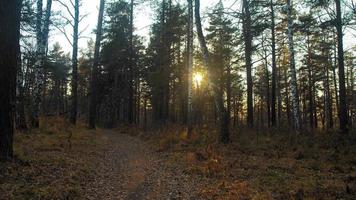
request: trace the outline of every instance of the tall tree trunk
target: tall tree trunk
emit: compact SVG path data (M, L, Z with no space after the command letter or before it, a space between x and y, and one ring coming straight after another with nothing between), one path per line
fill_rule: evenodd
M275 127L276 125L276 80L277 76L276 61L276 53L275 34L275 18L274 9L273 0L271 0L270 4L271 10L271 26L272 46L272 78L271 99L271 123L272 127Z
M37 3L36 26L36 55L37 59L35 63L34 70L35 76L34 97L34 101L32 117L32 125L35 129L39 127L39 119L42 96L44 85L44 65L46 57L46 51L48 44L48 38L50 21L52 4L52 0L48 0L47 2L45 20L43 24L43 30L42 27L42 8L43 4L42 0L38 0Z
M129 124L132 124L134 121L134 106L135 108L134 101L134 89L133 85L134 73L134 69L133 50L133 29L134 27L133 22L134 2L134 0L131 0L130 7L130 32L129 41L130 45L129 54L130 55L129 62L129 84L128 105L128 120Z
M227 112L225 107L224 106L223 99L222 95L219 95L220 91L219 90L217 82L218 82L218 78L216 77L217 73L216 72L216 68L215 68L211 66L209 52L206 43L204 35L202 29L200 13L200 0L195 0L195 17L197 33L201 49L201 50L203 54L204 65L207 66L208 70L207 76L209 84L209 85L212 89L214 100L215 106L217 111L220 115L220 138L221 142L226 143L230 142L229 126L229 122L227 119Z
M348 133L348 124L347 109L346 94L345 79L344 60L343 43L342 22L341 9L340 0L335 0L336 8L336 25L338 44L338 54L339 76L339 97L340 99L339 112L340 128L341 132L345 134Z
M0 77L0 127L0 160L10 160L13 156L13 144L14 122L14 117L15 113L14 106L16 102L15 98L16 96L16 81L17 71L19 64L20 48L19 44L20 32L20 16L22 0L2 0L0 3L0 69Z
M104 14L105 0L101 0L100 3L97 26L96 38L94 50L94 55L93 66L91 72L91 78L90 87L91 93L90 91L89 114L89 128L93 129L95 128L96 120L97 97L98 90L97 92L98 72L99 58L101 41L102 35L102 30L103 18Z
M252 42L251 21L251 15L248 0L243 0L243 34L245 46L245 65L246 69L247 85L247 123L250 128L252 128L254 119L253 116L253 91L252 70L252 63L251 59L252 53Z
M39 119L42 89L43 89L43 64L41 40L42 32L42 14L43 0L37 0L36 21L36 61L34 67L34 74L35 78L34 83L35 83L34 88L34 98L32 110L31 122L31 126L35 128L39 128Z
M289 55L290 73L290 82L291 88L292 102L292 106L293 116L294 128L298 133L301 127L300 122L300 117L299 98L297 82L297 76L295 62L294 54L295 54L294 50L293 31L292 7L291 0L287 0L287 6L288 26L288 42L290 57Z
M78 59L77 57L78 51L79 27L79 0L75 0L74 5L74 19L73 34L72 63L72 72L71 93L72 97L70 119L71 124L76 124L77 116L78 96Z
M187 87L188 93L187 104L188 112L187 110L188 132L188 136L192 135L191 134L192 126L192 79L193 73L192 75L193 67L193 48L194 36L193 27L194 19L193 14L194 16L193 9L193 0L188 0L188 20L187 47L188 53L187 60L188 82Z

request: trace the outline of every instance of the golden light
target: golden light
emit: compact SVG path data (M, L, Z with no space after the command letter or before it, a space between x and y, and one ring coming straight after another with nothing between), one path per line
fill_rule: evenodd
M200 87L203 79L203 74L199 72L195 72L193 75L193 82L196 88Z

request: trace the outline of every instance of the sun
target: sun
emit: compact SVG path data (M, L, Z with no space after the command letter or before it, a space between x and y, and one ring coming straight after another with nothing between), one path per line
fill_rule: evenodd
M195 72L193 75L193 83L195 86L196 87L202 86L201 85L203 79L203 77L202 73L198 72Z

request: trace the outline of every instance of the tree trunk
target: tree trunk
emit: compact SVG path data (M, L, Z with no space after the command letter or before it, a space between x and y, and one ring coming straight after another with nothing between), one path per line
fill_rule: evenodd
M74 7L74 19L73 34L72 63L72 72L71 93L72 97L70 119L71 124L75 125L76 124L77 116L78 96L78 58L77 60L78 49L79 29L78 31L79 25L79 0L75 0Z
M17 88L16 101L17 99L16 108L16 128L19 130L25 131L27 130L27 126L25 114L25 89L23 84L24 82L24 74L21 65L21 59L19 55L18 60L17 84Z
M294 55L295 54L294 49L293 32L293 28L292 9L291 0L287 0L287 6L288 26L288 42L290 57L289 55L290 73L290 83L291 89L292 107L293 115L294 127L297 132L299 132L301 127L300 122L300 117L299 98L297 82L297 78L295 62Z
M188 82L187 86L188 92L187 104L188 112L187 110L188 132L188 138L191 134L192 126L192 79L193 73L192 75L193 67L193 41L194 43L193 20L193 0L188 0L188 30L187 37L188 61L187 60Z
M271 10L271 26L272 46L272 78L271 99L271 123L272 127L275 127L276 125L276 80L277 76L276 61L276 53L275 34L275 18L274 9L273 0L271 0L270 4Z
M249 7L249 3L248 0L243 0L243 34L245 46L245 65L246 69L247 85L247 123L250 128L252 128L254 119L253 116L253 90L252 71L252 63L251 59L252 53L252 42L251 21L251 15Z
M333 50L334 57L333 61L334 59L333 66L333 80L335 96L336 108L337 111L336 111L339 117L339 102L338 89L336 77L337 77L336 73L336 69L338 64L336 63L338 62L337 59L337 45L336 38L334 43ZM334 35L336 34L334 33L333 33Z
M314 114L313 110L314 106L314 95L313 91L314 81L313 76L312 74L314 73L312 68L311 59L311 51L309 35L308 33L307 40L307 47L308 55L307 60L308 78L308 94L309 110L308 108L309 114L309 124L312 130L314 127Z
M101 0L100 3L97 26L96 38L94 50L94 55L93 66L91 72L91 82L90 87L91 91L89 103L89 126L90 130L95 128L96 120L97 97L97 92L98 94L97 87L98 70L99 60L100 48L102 33L103 16L104 14L105 0Z
M39 127L39 119L41 103L41 97L43 92L44 84L44 65L46 57L46 50L48 45L48 41L49 27L51 14L52 0L48 0L47 3L45 20L43 26L42 30L42 7L43 3L42 0L38 0L37 3L36 26L36 40L37 44L36 49L36 60L34 68L35 77L34 96L34 101L32 117L32 125L35 129Z
M0 69L0 77L0 127L0 160L10 160L13 156L13 144L14 122L14 118L15 112L14 108L16 101L15 99L16 95L16 81L17 71L19 64L20 48L19 44L20 32L20 24L21 0L2 0L0 3Z
M129 124L132 124L134 121L134 106L135 108L134 101L134 89L133 85L134 73L133 52L133 18L134 4L134 0L131 0L130 7L130 32L129 41L130 45L129 54L130 55L129 62L129 84L128 105L128 120Z
M341 132L345 134L348 133L348 124L347 109L346 94L345 79L344 60L343 43L342 22L341 9L340 0L335 0L336 6L336 26L338 42L338 54L339 76L339 97L340 99L339 112L340 128Z
M195 16L197 33L202 53L203 53L203 57L204 65L207 66L208 70L207 77L209 83L209 87L213 88L212 89L215 105L217 111L220 115L220 136L221 142L226 143L228 143L230 139L229 132L229 121L225 119L227 119L227 112L225 108L223 103L223 99L222 95L219 95L219 89L217 85L218 78L216 77L217 73L215 68L211 66L210 62L209 53L203 33L202 29L200 13L200 0L195 0Z

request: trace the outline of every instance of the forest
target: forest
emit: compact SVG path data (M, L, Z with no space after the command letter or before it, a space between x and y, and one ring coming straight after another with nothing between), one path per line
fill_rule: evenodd
M291 199L356 199L356 0L349 0L0 0L0 199L114 199L133 200L156 199L200 199L204 200Z

